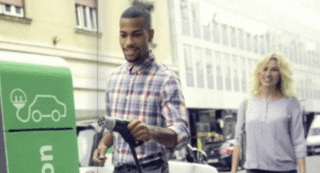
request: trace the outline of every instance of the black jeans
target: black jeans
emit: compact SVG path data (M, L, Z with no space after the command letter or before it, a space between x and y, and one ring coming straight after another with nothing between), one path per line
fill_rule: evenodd
M253 169L249 169L245 171L247 171L247 173L297 173L297 170L283 171L271 171L265 170Z
M169 173L168 162L161 159L161 160L151 162L147 164L143 165L141 165L142 169L142 173ZM138 169L137 168L135 165L122 165L124 166L116 167L115 168L113 173L138 173Z

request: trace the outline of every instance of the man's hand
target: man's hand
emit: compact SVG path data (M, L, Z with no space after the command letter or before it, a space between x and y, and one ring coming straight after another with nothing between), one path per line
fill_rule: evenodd
M139 141L148 142L151 138L150 130L148 125L147 125L143 122L139 120L129 120L128 129L135 140L135 141Z
M127 120L130 122L127 127L133 137L136 141L140 141L147 142L151 139L152 139L168 148L174 148L177 144L177 135L172 129L159 127L155 126L149 126L139 120Z
M94 162L98 163L101 166L103 166L107 158L106 155L106 151L107 153L108 147L104 144L102 144L100 143L97 149L94 151L93 158L92 158Z

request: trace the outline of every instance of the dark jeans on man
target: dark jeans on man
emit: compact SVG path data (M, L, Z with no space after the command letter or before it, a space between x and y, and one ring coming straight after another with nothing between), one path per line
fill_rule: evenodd
M247 173L297 173L297 170L283 171L273 171L263 170L253 169L249 169L245 171L247 171Z
M169 171L168 162L161 159L159 160L153 161L149 163L141 165L142 169L142 173L169 173ZM116 167L115 166L113 173L138 173L138 170L136 166L134 165L122 165L124 166Z

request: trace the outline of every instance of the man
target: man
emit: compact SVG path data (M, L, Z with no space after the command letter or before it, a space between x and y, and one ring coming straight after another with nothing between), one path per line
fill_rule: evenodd
M180 148L187 145L190 134L188 124L188 120L186 108L179 80L173 72L166 66L155 59L151 51L149 51L148 43L152 41L154 32L150 24L150 14L148 10L141 6L132 6L124 11L120 19L120 44L127 62L111 74L107 87L106 98L108 116L120 118L130 122L127 127L136 141L144 141L143 145L136 148L138 158L144 172L152 172L156 171L163 172L168 172L168 165L165 153L166 148ZM105 154L108 148L114 145L113 154L113 163L115 167L114 172L132 172L127 169L134 169L135 163L128 144L124 140L119 133L107 132L101 140L97 149L94 153L93 160L99 164L103 165L106 159Z

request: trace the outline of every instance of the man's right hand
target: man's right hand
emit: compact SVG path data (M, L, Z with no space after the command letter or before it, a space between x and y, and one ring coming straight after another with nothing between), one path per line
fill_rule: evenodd
M108 148L107 146L103 144L99 144L98 148L94 151L93 158L92 158L94 162L98 163L101 166L103 166L107 158L106 155L106 151L107 153Z

